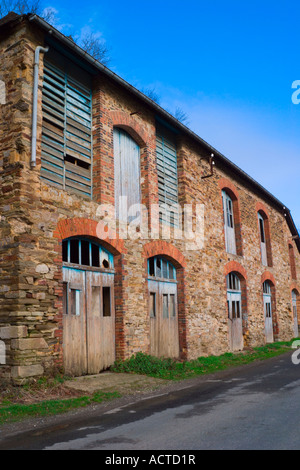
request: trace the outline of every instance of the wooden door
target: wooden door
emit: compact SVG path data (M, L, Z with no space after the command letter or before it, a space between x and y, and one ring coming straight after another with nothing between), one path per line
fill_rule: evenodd
M294 336L296 339L299 335L298 321L297 302L297 294L294 290L292 293L292 300L293 316L294 332Z
M228 322L229 336L230 346L232 351L238 351L243 350L244 346L243 332L242 317L242 304L241 293L227 292L228 310Z
M86 299L85 274L85 270L63 268L63 288L64 292L63 298L64 302L63 323L63 344L64 366L65 373L70 375L77 376L85 375L88 371L87 364L87 349L86 326Z
M115 362L115 324L114 291L114 276L111 274L86 271L87 280L86 285L87 301L87 354L88 374L98 374L101 370L105 370Z
M162 357L179 358L179 339L177 295L177 283L158 281L148 281L149 293L150 336L150 354L157 357Z
M269 343L273 343L274 341L273 327L272 312L272 302L271 295L267 294L264 294L264 305L265 325L265 330L266 342Z
M114 363L115 359L115 316L114 293L114 278L113 274L67 268L63 267L64 292L63 339L64 365L65 373L74 376L80 376L88 374L97 374Z

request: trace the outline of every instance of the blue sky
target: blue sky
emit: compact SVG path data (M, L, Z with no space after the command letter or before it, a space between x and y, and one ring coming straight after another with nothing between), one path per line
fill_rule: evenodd
M125 1L91 0L84 2L77 0L42 0L42 7L50 7L56 10L57 25L64 34L78 34L89 29L103 38L110 50L110 68L137 88L154 88L160 97L160 105L173 112L178 106L188 114L190 128L239 166L289 207L300 230L300 105L292 104L292 83L300 78L299 49L299 32L300 4L296 2L274 1L186 0L129 0Z

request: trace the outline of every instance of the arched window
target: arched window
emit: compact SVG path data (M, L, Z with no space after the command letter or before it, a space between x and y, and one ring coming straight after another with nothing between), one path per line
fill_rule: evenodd
M258 211L258 220L260 237L261 257L262 262L263 266L273 266L272 259L271 244L270 235L270 231L269 220L267 216L263 211Z
M148 273L150 277L154 277L162 279L171 280L176 280L176 270L172 263L163 257L158 256L156 257L150 258L148 261Z
M75 237L63 241L63 262L73 265L78 265L87 267L91 267L105 269L113 269L114 263L112 254L99 244L88 239L81 237Z

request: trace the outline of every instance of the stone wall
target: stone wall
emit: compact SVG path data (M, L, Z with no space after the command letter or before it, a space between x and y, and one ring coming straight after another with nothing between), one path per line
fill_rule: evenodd
M123 127L141 147L142 202L148 207L158 202L155 145L155 113L128 91L117 85L101 74L93 80L93 107L94 199L89 201L42 183L39 177L42 114L41 109L41 81L39 93L37 164L35 169L30 168L30 154L33 64L35 46L45 44L41 32L22 22L16 29L1 37L0 52L2 59L0 78L5 84L6 102L0 106L2 117L0 126L1 210L0 233L0 337L7 345L7 364L0 367L1 377L18 379L41 375L55 366L63 367L62 294L62 240L68 236L81 235L97 238L97 208L100 203L114 204L113 126ZM180 350L182 358L195 358L202 355L219 354L229 350L226 287L226 274L234 270L244 279L243 304L247 306L243 328L246 347L265 344L262 281L270 278L275 285L276 301L277 340L289 340L292 336L291 288L298 288L298 281L291 278L288 243L293 243L299 277L300 269L300 257L285 220L284 214L225 169L217 159L214 175L206 179L200 178L210 172L207 150L180 134L177 143L178 153L179 204L204 204L205 239L203 250L188 250L184 240L153 241L149 240L106 240L106 245L115 256L116 276L116 349L118 358L124 358L139 351L149 352L149 330L147 280L147 257L161 254L171 259L178 269ZM228 186L237 195L236 218L239 222L240 237L238 255L226 254L221 190ZM261 262L257 209L264 205L269 216L273 266L265 268Z

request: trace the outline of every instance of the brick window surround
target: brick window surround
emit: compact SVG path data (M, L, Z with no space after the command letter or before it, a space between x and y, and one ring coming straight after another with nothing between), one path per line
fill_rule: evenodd
M268 211L265 205L261 202L257 202L256 205L257 221L258 227L259 243L259 247L261 241L260 228L258 215L259 213L262 217L264 221L264 228L266 241L267 259L267 263L268 267L272 267L273 265L272 249L271 244L270 219Z
M233 210L234 224L236 244L236 252L238 256L243 256L243 244L242 233L241 220L240 203L238 190L235 186L229 179L225 178L221 178L218 183L220 188L221 194L222 214L224 212L223 208L222 191L225 191L231 199L233 204Z

